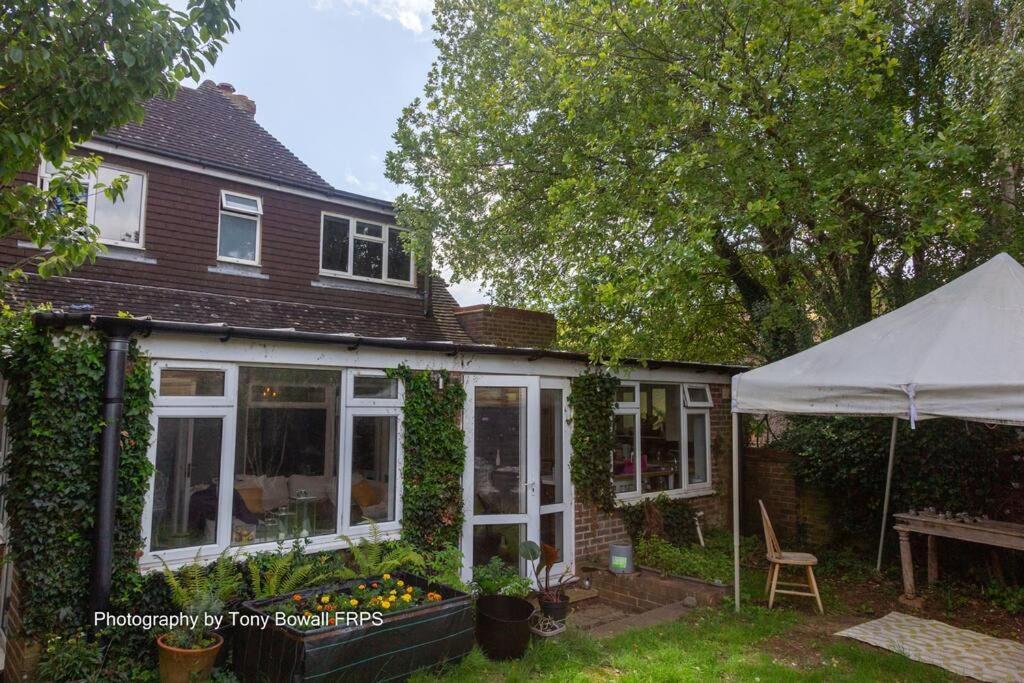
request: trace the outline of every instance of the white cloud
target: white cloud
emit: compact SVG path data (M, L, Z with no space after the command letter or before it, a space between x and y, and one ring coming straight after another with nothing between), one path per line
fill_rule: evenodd
M312 5L315 10L324 11L332 9L336 6L343 6L353 13L358 14L361 9L367 9L373 13L389 21L397 21L404 28L418 34L422 33L431 24L433 5L433 0L312 0Z
M362 184L359 178L352 173L351 171L347 171L344 176L344 180L347 184L355 186L361 186Z

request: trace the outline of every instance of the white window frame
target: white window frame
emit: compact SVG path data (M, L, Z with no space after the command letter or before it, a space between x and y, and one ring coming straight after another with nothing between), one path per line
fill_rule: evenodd
M214 363L199 361L195 362L181 361L155 361L153 365L154 407L161 406L236 406L237 397L232 395L230 387L237 387L238 366L231 364ZM183 370L216 371L224 373L224 394L220 396L164 396L160 395L161 376L164 369Z
M161 566L165 561L168 565L186 563L198 557L214 557L230 545L233 486L233 463L235 447L235 408L231 406L189 406L173 405L158 406L154 404L151 416L151 423L154 437L150 445L148 455L153 470L145 498L143 517L144 554L141 562L143 566ZM156 437L160 418L211 418L222 419L222 441L218 495L216 538L214 544L159 550L152 549L152 531L154 495L156 474L156 453L158 441Z
M411 288L416 286L416 262L410 253L410 280L388 279L388 257L390 234L392 229L404 232L408 230L395 225L371 219L359 218L348 214L326 211L322 211L320 223L320 239L318 261L318 271L320 275L375 283L380 283ZM326 217L347 220L349 229L348 242L347 271L323 268L324 225ZM382 278L376 278L354 275L353 270L354 247L356 239L378 243L382 243ZM365 235L357 235L357 222L378 226L382 228L382 237L378 238Z
M404 436L402 408L393 407L379 407L351 406L345 410L343 416L343 441L341 469L338 479L341 490L337 498L340 504L339 515L339 528L343 529L342 533L352 537L369 534L370 524L358 524L358 520L351 520L351 473L353 453L354 418L380 416L395 417L395 469L393 477L395 489L394 520L375 523L380 532L401 531L402 509L402 480L403 452L402 445Z
M687 407L699 408L709 408L713 407L713 402L709 385L705 384L689 383L683 383L683 396L684 402ZM701 389L705 391L707 397L707 401L691 401L688 393L690 388Z
M102 162L100 168L113 171L118 174L128 174L140 176L141 180L141 196L139 216L139 239L137 243L133 242L99 237L99 242L106 245L130 249L145 250L145 230L148 189L148 172L117 164ZM97 194L93 189L99 178L91 174L86 181L86 204L87 216L90 224L96 225L95 217ZM47 161L41 160L38 169L38 184L41 189L47 190L52 176L46 169ZM117 200L124 206L122 200Z
M154 399L150 421L154 435L147 453L153 468L146 494L142 518L144 547L139 567L144 570L161 569L164 562L173 568L194 561L209 561L226 551L242 557L262 552L275 552L279 546L275 541L237 545L232 544L232 522L237 431L237 412L239 367L243 365L291 369L325 370L339 373L340 397L335 434L336 448L337 510L336 531L303 539L287 539L282 545L286 549L309 540L308 552L336 550L350 547L342 534L354 540L369 536L369 525L352 525L349 518L351 503L351 444L349 439L353 417L361 415L396 416L395 495L395 521L377 524L384 539L398 538L401 529L402 500L404 385L399 381L399 399L354 399L351 394L351 378L357 375L387 376L383 370L306 365L217 362L160 359L153 362L152 384ZM161 417L218 417L222 419L222 443L218 497L216 543L155 551L151 546L158 423ZM179 369L214 370L225 372L224 396L159 396L160 375L166 368Z
M345 387L346 405L352 407L396 407L401 408L404 404L405 398L404 383L398 379L394 379L397 385L397 398L393 399L383 398L375 398L355 397L354 392L355 377L376 377L387 378L387 372L379 370L347 369L345 373Z
M234 191L222 189L220 193L220 200L218 216L217 247L217 261L254 266L259 266L261 261L262 233L262 218L263 210L261 197ZM222 229L221 218L224 214L256 221L255 260L250 260L231 257L221 255L220 249ZM229 195L241 197L255 201L258 207L254 210L248 207L242 207L237 205L231 205L228 199Z
M689 441L689 415L703 415L705 423L705 459L707 478L706 482L690 483L689 478L689 471L687 459L688 454L685 445L681 450L683 456L682 473L685 486L685 490L702 492L712 489L712 468L711 449L712 435L711 431L710 408L695 408L691 409L684 409L682 434L686 445Z
M554 577L560 577L570 571L575 563L575 492L571 477L570 462L572 454L571 441L571 410L569 401L571 392L571 384L570 380L541 377L540 382L540 391L548 389L562 391L562 409L560 426L562 437L562 503L543 504L538 493L538 539L540 538L541 518L546 514L561 513L563 517L562 537L563 535L562 559L554 565L551 572ZM537 480L540 487L541 472L537 472Z
M634 437L634 450L636 454L637 462L635 469L635 490L615 494L616 500L626 503L664 495L673 498L706 495L712 491L711 429L710 410L712 406L710 386L705 384L655 381L624 381L620 384L633 386L636 401L632 402L615 403L614 415L630 414L635 416L636 431ZM658 491L644 492L642 488L641 466L642 456L641 448L642 430L640 418L640 384L652 384L674 386L680 393L679 409L680 413L680 482L676 488ZM689 414L703 414L705 418L705 425L707 437L705 447L705 460L707 468L707 482L691 484L689 478L687 445L689 436L688 418ZM688 404L687 386L704 387L710 401ZM610 454L609 462L614 463L614 456Z

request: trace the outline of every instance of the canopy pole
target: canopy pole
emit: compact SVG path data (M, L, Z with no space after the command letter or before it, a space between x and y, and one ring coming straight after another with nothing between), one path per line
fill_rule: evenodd
M882 517L876 567L876 571L881 571L883 555L885 533L888 519L892 477L894 468L895 448L897 433L898 418L894 416L892 422L887 473L884 497Z
M734 597L735 611L740 612L740 481L739 460L740 444L739 413L733 412L732 417L732 499L734 566Z

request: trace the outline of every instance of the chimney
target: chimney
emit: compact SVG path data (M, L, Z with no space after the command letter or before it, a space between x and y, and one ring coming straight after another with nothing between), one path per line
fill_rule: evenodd
M466 333L475 343L518 348L549 348L553 346L556 336L556 319L550 313L482 304L454 309L455 316Z
M221 92L234 106L254 119L256 111L256 104L252 99L236 92L235 88L231 83L223 82L216 85L217 90Z

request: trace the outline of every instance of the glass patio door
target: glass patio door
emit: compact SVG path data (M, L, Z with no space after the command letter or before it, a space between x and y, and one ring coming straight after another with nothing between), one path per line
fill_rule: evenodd
M470 375L466 379L467 399L464 421L468 459L464 477L464 500L465 520L462 537L465 581L471 579L471 567L488 563L492 557L499 557L509 564L526 569L518 554L520 542L538 539L539 509L538 456L540 448L540 383L537 377Z

